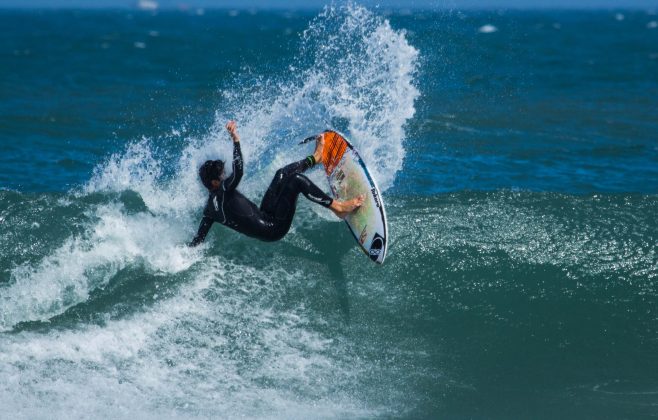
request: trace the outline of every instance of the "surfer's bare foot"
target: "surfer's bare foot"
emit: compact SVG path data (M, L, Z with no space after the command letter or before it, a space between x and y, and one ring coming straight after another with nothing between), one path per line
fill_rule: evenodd
M343 219L351 213L357 209L362 206L365 200L365 196L362 194L357 197L353 199L349 200L343 201L334 200L331 205L330 208L334 213L339 218Z
M316 164L318 164L322 163L322 153L324 146L325 142L323 133L317 136L316 143L316 147L313 156L315 160Z

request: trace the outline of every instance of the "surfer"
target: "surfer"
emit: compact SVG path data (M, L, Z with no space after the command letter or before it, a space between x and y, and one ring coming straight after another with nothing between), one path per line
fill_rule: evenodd
M332 210L338 217L343 218L363 204L364 196L362 195L351 200L342 201L334 200L327 195L302 173L317 164L322 163L323 135L318 136L314 153L302 160L288 165L278 170L265 194L259 208L236 189L243 175L243 163L237 126L234 121L229 121L225 126L233 141L233 172L227 178L224 173L224 162L220 160L208 160L198 169L202 184L209 190L209 196L197 234L189 245L195 246L203 242L213 223L217 222L248 236L265 241L277 241L284 237L289 230L296 210L297 197L301 193L309 200Z

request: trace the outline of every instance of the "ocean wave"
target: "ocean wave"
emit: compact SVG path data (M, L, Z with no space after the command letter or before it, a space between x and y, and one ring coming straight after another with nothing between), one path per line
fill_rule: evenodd
M3 261L2 271L9 270L13 279L2 286L4 330L0 341L2 376L8 379L0 392L3 405L39 417L47 410L123 415L129 409L145 415L230 416L235 413L249 417L316 416L312 407L321 407L328 417L402 415L414 406L421 413L436 412L438 403L421 394L410 396L401 391L420 380L468 390L460 376L442 363L427 364L428 359L440 358L443 351L431 335L417 335L403 326L417 323L433 325L439 319L479 315L491 325L502 323L509 329L533 329L534 324L518 314L530 305L589 308L594 313L601 304L619 317L619 322L648 323L645 313L655 299L658 259L654 248L658 235L651 217L658 208L656 196L628 195L571 196L562 194L500 191L491 193L465 192L425 197L388 196L389 221L393 240L385 266L375 268L353 243L347 229L332 222L317 221L310 206L303 206L297 228L280 243L264 244L216 226L199 254L174 245L183 240L184 228L166 226L171 220L152 214L135 195L59 198L62 213L77 203L96 228L77 239L52 240L49 254L37 263L20 263L26 257L16 253L15 266ZM52 310L53 295L80 292L70 305ZM580 322L549 311L539 322L558 325ZM27 233L30 223L16 224L24 215L2 209L4 217ZM142 227L158 236L157 244L133 232ZM26 199L19 194L4 192L12 207ZM69 405L72 399L95 401L79 409ZM595 341L604 325L593 324L590 338ZM0 246L9 250L8 237L3 234ZM111 407L115 399L125 401L121 407ZM450 328L443 325L441 335L450 334ZM16 399L15 389L27 390Z
M284 418L317 416L319 409L327 417L371 417L403 408L402 394L393 406L358 386L360 381L388 369L353 360L348 337L340 330L324 330L328 323L342 324L352 317L346 286L348 275L340 269L343 258L369 260L358 252L347 229L336 234L337 223L318 216L308 203L301 204L292 233L279 244L262 244L216 225L203 247L191 249L185 246L195 232L206 194L197 178L197 168L205 159L230 156L230 144L222 126L229 117L239 120L247 171L240 189L252 198L261 195L276 167L308 153L304 148L290 150L302 138L333 126L349 134L385 190L392 184L404 160L405 122L412 117L418 92L414 85L418 52L407 42L404 31L393 29L389 22L360 6L327 7L303 33L295 72L270 78L242 93L246 83L238 76L217 111L215 125L203 136L136 140L98 165L88 183L67 193L46 195L0 191L0 224L12 227L0 233L0 302L0 377L0 407L18 417L78 417L136 416L142 418L242 416ZM338 311L324 309L322 295L310 300L306 296L312 283L334 296ZM387 385L373 394L398 394ZM319 170L314 179L325 182Z

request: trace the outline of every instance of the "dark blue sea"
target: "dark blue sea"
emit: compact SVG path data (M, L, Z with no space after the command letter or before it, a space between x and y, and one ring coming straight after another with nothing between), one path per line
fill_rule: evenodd
M212 418L642 419L658 418L658 15L644 10L558 11L391 10L337 5L320 10L3 10L0 19L0 417L28 419L117 418L125 419ZM230 158L231 144L223 126L229 118L239 122L246 173L239 190L258 203L277 167L310 154L312 146L297 146L301 139L330 127L344 132L358 148L380 186L389 215L390 245L386 263L376 267L359 251L347 228L324 209L302 199L291 232L279 243L262 243L216 225L201 248L186 247L198 226L206 196L196 170L208 158ZM309 176L327 186L318 169Z

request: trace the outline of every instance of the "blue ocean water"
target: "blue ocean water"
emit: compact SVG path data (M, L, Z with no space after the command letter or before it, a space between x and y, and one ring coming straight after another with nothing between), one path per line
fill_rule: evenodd
M350 5L315 11L207 10L166 11L100 10L0 11L0 394L0 417L27 418L380 418L653 418L658 404L658 301L658 142L658 16L646 11L526 11L388 10ZM230 143L222 125L230 118L238 120L247 165L241 191L258 201L277 167L310 153L296 142L329 126L344 132L354 141L380 184L387 207L392 240L386 264L376 268L359 252L346 229L323 210L301 201L292 232L280 243L264 245L216 225L202 248L186 248L196 229L205 197L195 171L206 158L230 156ZM318 170L310 176L322 185Z

